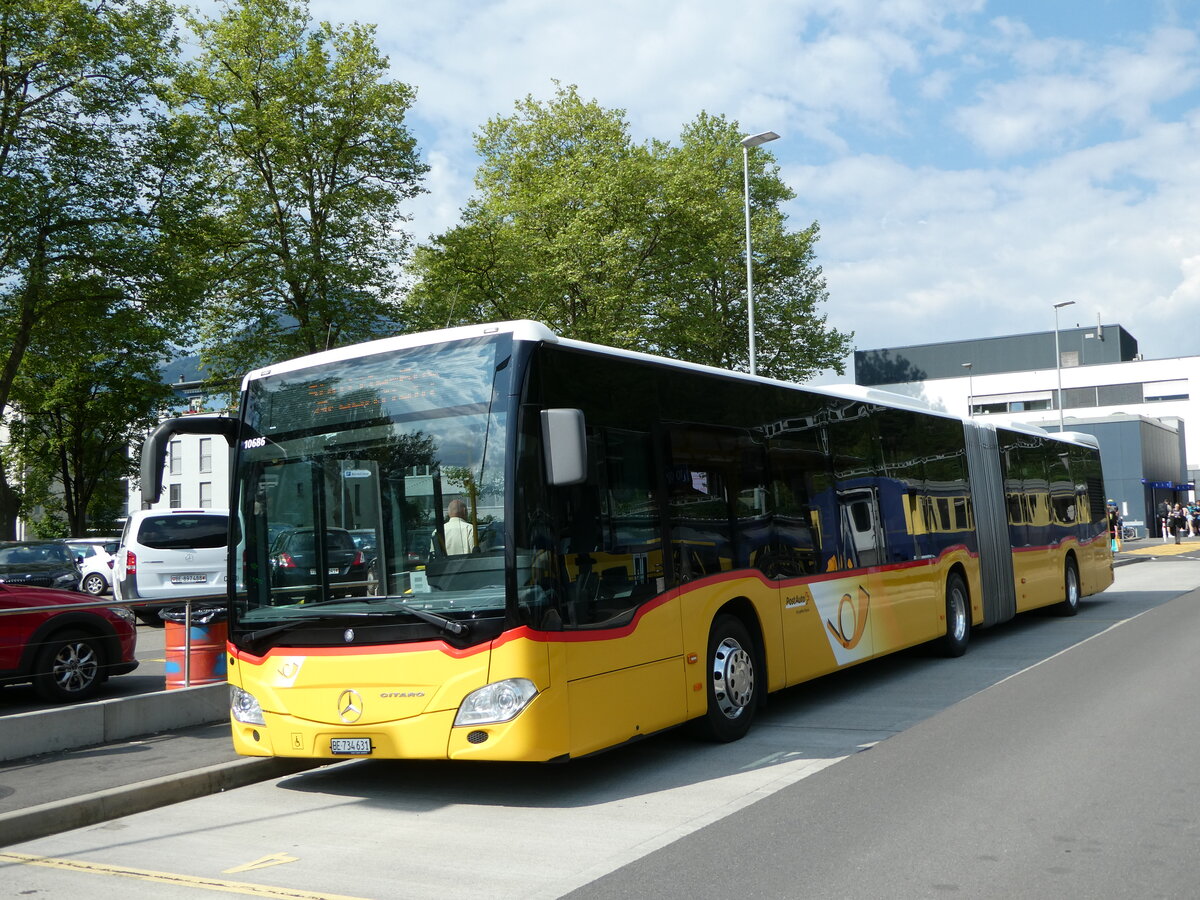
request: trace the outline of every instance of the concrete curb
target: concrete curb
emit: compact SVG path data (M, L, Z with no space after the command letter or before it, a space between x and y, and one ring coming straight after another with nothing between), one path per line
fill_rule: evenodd
M167 776L98 792L82 797L48 803L26 809L0 814L0 847L15 844L231 789L292 774L328 764L329 760L307 760L272 758L238 760L202 768L189 773Z
M0 718L0 762L119 741L141 736L227 720L229 715L228 684L221 683L83 703L57 709L11 715Z

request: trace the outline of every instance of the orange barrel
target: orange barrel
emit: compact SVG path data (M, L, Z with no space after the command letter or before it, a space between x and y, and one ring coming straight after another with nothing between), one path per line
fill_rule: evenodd
M180 623L164 620L165 629L166 655L165 669L167 690L185 687L226 682L227 676L226 655L227 623L223 621L191 625L190 646L185 644L186 626ZM185 680L185 671L190 677Z

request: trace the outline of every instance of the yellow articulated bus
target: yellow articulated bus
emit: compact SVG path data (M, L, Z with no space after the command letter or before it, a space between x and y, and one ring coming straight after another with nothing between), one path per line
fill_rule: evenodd
M913 645L933 643L952 656L965 652L972 629L1005 621L1023 610L1052 605L1072 615L1083 596L1105 589L1113 579L1099 452L1090 437L992 426L937 413L902 397L855 387L819 390L561 339L539 323L524 321L395 337L273 365L245 376L237 418L187 417L164 422L143 448L143 490L157 498L166 443L178 433L223 434L232 446L228 671L234 745L244 755L550 761L589 755L687 722L717 741L744 736L769 693Z

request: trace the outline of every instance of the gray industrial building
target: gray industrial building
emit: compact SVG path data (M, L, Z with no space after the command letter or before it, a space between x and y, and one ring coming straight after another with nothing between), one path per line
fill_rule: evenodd
M1055 331L892 348L854 351L855 383L866 386L877 386L919 382L935 379L963 377L962 363L971 362L973 376L1055 369ZM1096 326L1085 328L1060 329L1058 342L1063 369L1139 360L1137 340L1120 325Z

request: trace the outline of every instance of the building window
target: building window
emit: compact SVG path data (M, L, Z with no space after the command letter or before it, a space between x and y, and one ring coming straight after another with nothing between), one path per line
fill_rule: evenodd
M212 473L212 438L201 438L199 441L199 471L202 473Z
M1089 408L1097 406L1097 391L1096 387L1064 389L1062 408Z
M212 482L201 482L199 485L199 504L201 508L212 508Z
M168 446L169 474L174 475L178 475L182 474L182 465L181 442L177 440L169 442Z
M1139 404L1143 402L1143 387L1141 383L1130 383L1127 384L1102 385L1098 387L1098 401L1100 406L1107 406L1132 404Z
M173 509L182 508L182 492L181 485L177 483L169 484L169 507Z
M1187 379L1176 380L1145 383L1143 387L1145 402L1151 402L1189 400L1189 383Z

